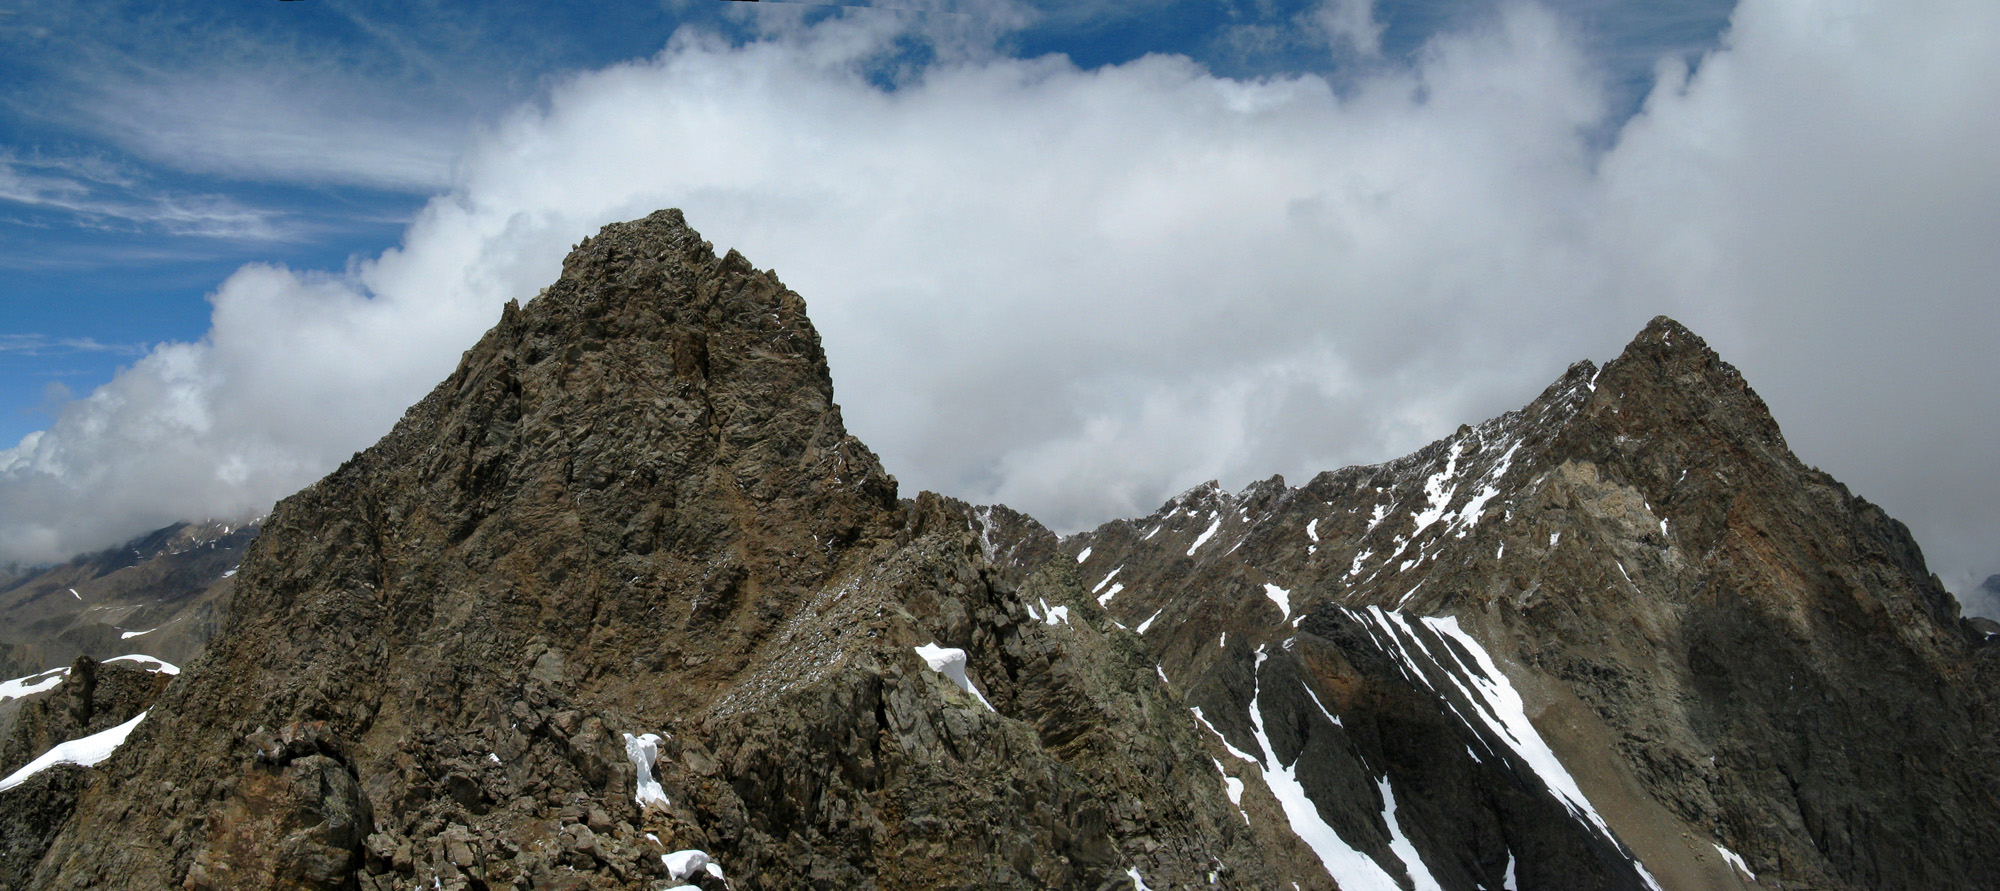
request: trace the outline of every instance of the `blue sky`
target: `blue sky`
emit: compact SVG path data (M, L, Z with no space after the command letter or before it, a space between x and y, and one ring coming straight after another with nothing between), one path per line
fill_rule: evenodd
M1183 487L1380 461L1525 401L1575 358L1607 359L1655 313L1671 313L1708 338L1769 400L1796 450L1911 524L1939 572L1961 592L2000 565L2000 414L1984 332L1999 330L2000 165L1985 148L2000 141L2000 8L1986 0L1747 0L1731 3L1294 0L914 0L872 8L694 0L571 7L270 0L230 5L0 4L0 562L52 558L184 518L256 513L374 440L446 371L508 299L531 299L571 244L603 223L679 205L708 238L774 268L814 306L850 424L905 484L1023 508L1064 530L1145 511Z
M209 327L207 294L245 262L330 270L392 246L423 202L449 185L451 158L476 132L517 103L533 102L564 75L658 53L677 28L692 24L749 41L754 14L721 1L590 5L307 2L159 7L152 3L49 3L0 8L0 81L10 85L0 115L0 163L16 184L0 190L0 296L7 310L0 332L0 442L11 443L48 425L63 400L95 390L158 341L196 341ZM1314 6L1299 0L1046 3L1034 8L1035 22L1000 41L1005 52L1025 56L1064 54L1084 69L1124 63L1151 53L1184 54L1224 77L1256 78L1314 72L1336 80L1411 57L1438 31L1495 14L1493 2L1401 2L1376 7L1383 57L1366 59L1306 40L1295 21ZM1573 23L1617 85L1622 114L1636 111L1660 55L1695 56L1714 45L1732 5L1568 0L1552 5ZM397 159L341 145L347 157L319 166L309 143L348 117L360 119L362 132L386 132L415 119L424 122ZM165 140L145 127L152 115L241 100L241 115L194 122ZM342 96L320 116L281 107L294 86L302 104ZM856 4L813 11L815 15L871 14ZM133 106L164 100L135 122Z

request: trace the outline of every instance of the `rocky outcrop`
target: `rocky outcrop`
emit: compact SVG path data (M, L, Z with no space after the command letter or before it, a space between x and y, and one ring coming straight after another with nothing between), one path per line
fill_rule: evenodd
M172 674L145 668L133 661L99 663L87 656L78 658L62 681L46 693L25 699L14 710L7 735L0 742L0 777L8 776L57 744L96 733L123 723L145 711L170 682Z
M672 211L606 230L571 254L560 282L504 319L381 443L275 509L243 563L229 626L137 730L40 865L36 887L89 887L113 880L162 887L647 887L670 876L664 853L703 849L740 889L874 882L880 886L1096 887L1138 868L1185 879L1233 870L1253 887L1270 879L1217 783L1187 780L1207 769L1194 730L1126 641L1080 622L1029 620L1022 591L1071 591L1024 567L1059 544L1027 518L930 497L903 503L872 453L844 433L819 345L798 297L733 253L718 257ZM964 652L973 696L927 666L916 648L934 645ZM655 761L627 757L651 733ZM659 796L639 801L642 766ZM278 862L318 864L281 874Z
M1276 477L1235 493L1199 486L1147 516L1062 540L1022 514L925 493L904 501L872 452L845 432L820 344L797 295L732 251L719 256L671 210L579 244L555 285L502 320L381 442L276 508L243 558L225 628L85 786L71 774L74 814L16 819L4 838L43 838L28 888L185 888L1184 888L1914 888L1993 883L1998 857L1990 683L2000 651L1957 615L1901 526L1791 455L1762 401L1694 335L1661 318L1606 367L1579 362L1530 405L1387 464L1328 472L1295 489Z
M127 660L102 664L81 656L53 688L0 705L4 736L0 736L0 787L16 781L18 772L58 745L102 733L142 715L172 679L159 663ZM55 763L0 791L0 842L0 888L22 887L73 810L78 797L94 776L89 767L70 763Z

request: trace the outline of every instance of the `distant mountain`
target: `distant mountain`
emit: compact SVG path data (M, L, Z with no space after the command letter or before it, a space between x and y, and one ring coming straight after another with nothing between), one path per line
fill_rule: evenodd
M1761 399L1691 332L1658 318L1612 363L1574 365L1531 404L1382 465L1325 472L1295 489L1276 477L1235 493L1198 486L1153 513L1063 540L1019 512L923 493L910 500L841 421L824 355L800 297L732 251L720 256L671 210L587 238L545 294L502 319L384 440L276 508L244 555L223 629L96 767L63 770L64 793L0 792L0 835L26 888L565 889L1022 888L1475 889L1923 888L2000 886L2000 766L1992 694L2000 649L1960 616L1902 525L1791 455Z
M174 663L191 660L219 627L233 583L231 579L247 545L256 535L261 521L177 523L118 546L54 566L20 570L0 584L0 677L16 677L70 663L85 654L99 660L132 653L155 655Z

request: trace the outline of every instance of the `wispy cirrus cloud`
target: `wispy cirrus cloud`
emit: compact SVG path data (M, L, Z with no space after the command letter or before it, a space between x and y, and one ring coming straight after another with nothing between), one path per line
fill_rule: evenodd
M535 70L532 49L515 40L489 45L479 28L480 13L397 4L401 19L384 26L366 3L233 12L106 0L98 3L57 0L26 10L0 28L0 48L13 56L0 65L18 84L2 99L11 116L55 135L103 144L137 161L184 173L243 182L346 186L429 194L448 186L452 161L477 134L473 123L531 92L538 81L513 75L510 61ZM168 219L214 217L221 211L198 203L161 210Z
M294 237L295 230L280 212L250 206L230 197L218 194L181 192L159 187L99 160L87 158L29 158L0 154L0 204L67 214L74 225L102 229L149 229L171 235L251 241L275 241Z
M47 357L87 353L97 353L134 356L143 355L149 347L144 344L129 344L103 343L93 338L57 337L41 334L0 334L0 354L34 357Z
M180 170L243 180L362 186L389 190L428 193L448 187L453 160L471 140L470 122L376 85L360 84L348 76L278 67L258 70L216 70L181 72L169 78L106 76L89 83L77 105L78 123L136 156Z

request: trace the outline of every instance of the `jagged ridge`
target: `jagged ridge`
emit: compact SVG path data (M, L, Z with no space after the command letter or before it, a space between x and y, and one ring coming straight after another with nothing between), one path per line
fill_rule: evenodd
M1175 498L1152 517L1060 541L1025 516L926 494L905 502L869 450L846 434L802 300L733 252L720 257L672 210L587 239L541 298L515 308L385 440L277 508L243 563L230 625L109 762L34 872L33 887L649 887L671 881L662 852L700 847L726 868L734 887L1333 887L1403 886L1559 888L1740 887L1749 869L1792 886L1913 888L1995 880L1990 649L1960 621L1902 526L1791 456L1761 400L1695 336L1661 318L1603 369L1580 362L1530 405L1387 464L1325 473L1294 490L1275 477L1233 496L1210 484ZM962 650L966 691L917 655L929 644ZM659 733L657 762L628 758L625 734ZM641 769L657 777L665 804L636 801Z

